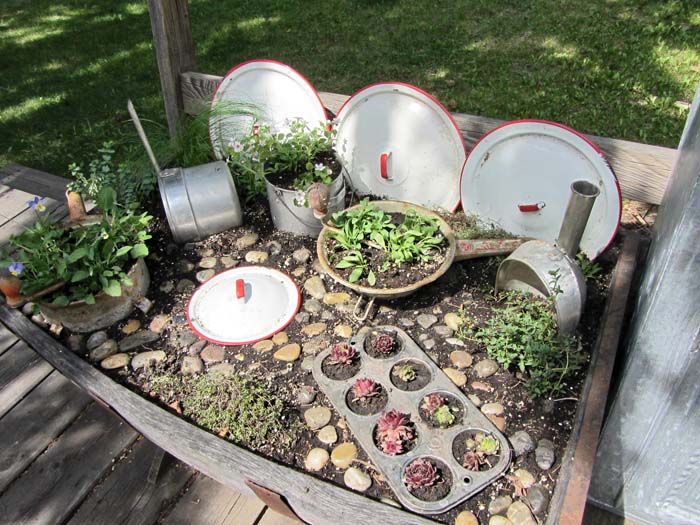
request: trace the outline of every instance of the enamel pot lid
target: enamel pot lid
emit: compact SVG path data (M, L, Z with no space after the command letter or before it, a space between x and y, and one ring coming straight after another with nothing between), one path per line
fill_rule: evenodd
M336 146L337 154L348 172L354 189L361 193L417 204L430 208L439 208L454 211L459 203L459 181L466 157L466 150L458 127L447 110L429 94L411 85L400 83L379 83L364 88L350 97L338 112Z
M210 137L217 158L222 158L223 147L233 142L238 141L252 132L255 122L269 124L273 132L288 132L290 123L299 119L307 123L310 128L314 128L327 121L327 114L318 94L306 78L288 65L272 60L252 60L238 65L229 71L217 88L212 100L213 109L220 103L242 103L247 111L255 113L257 117L242 115L225 115L226 108L224 104L223 115L214 112L210 117L209 126Z
M557 123L533 120L525 120L507 123L491 131L478 142L469 154L461 180L461 196L463 209L467 215L477 215L482 221L494 223L514 235L539 239L554 243L559 232L571 192L571 184L578 180L587 180L599 188L600 194L594 205L580 244L580 249L592 260L605 250L615 237L619 226L621 213L621 196L618 181L599 148L576 131Z
M301 295L297 286L289 276L277 270L261 266L242 266L225 271L209 279L194 292L187 306L187 319L193 331L200 337L221 345L242 345L256 342L270 337L284 328L290 323L298 311L301 303Z

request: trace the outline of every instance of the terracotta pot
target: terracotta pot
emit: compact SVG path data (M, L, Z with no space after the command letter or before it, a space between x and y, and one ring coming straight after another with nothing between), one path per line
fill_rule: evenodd
M145 262L138 258L127 274L134 284L130 287L122 286L122 295L118 297L113 297L101 292L95 296L96 304L88 304L84 301L75 301L64 307L48 303L39 303L39 309L46 319L53 324L60 324L71 331L81 333L89 332L108 327L128 316L138 301L144 297L150 283L150 277Z
M25 301L20 291L21 289L21 280L17 277L13 275L4 275L0 277L0 290L5 296L8 306L15 308L21 305Z

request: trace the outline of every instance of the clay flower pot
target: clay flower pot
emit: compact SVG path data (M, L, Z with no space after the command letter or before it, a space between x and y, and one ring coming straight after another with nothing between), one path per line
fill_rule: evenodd
M0 277L0 290L5 296L8 306L15 308L19 306L25 301L21 293L21 280L17 277L13 275L5 275Z

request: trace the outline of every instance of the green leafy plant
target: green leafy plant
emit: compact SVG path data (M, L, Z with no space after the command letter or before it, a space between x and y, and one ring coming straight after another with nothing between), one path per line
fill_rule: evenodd
M586 254L582 252L578 252L576 256L576 260L580 268L585 279L594 281L601 277L602 267L597 263L590 261Z
M580 368L581 356L575 351L573 342L570 338L560 337L553 311L552 299L541 299L525 293L513 291L499 295L502 305L492 308L492 317L486 321L483 327L472 327L468 336L484 345L490 357L506 368L512 365L516 366L520 372L528 374L526 386L532 397L550 396L563 390L563 382Z
M417 376L415 367L410 364L405 364L399 366L395 368L393 373L403 381L408 383L416 379Z
M434 411L433 415L440 426L448 426L454 423L455 419L454 413L454 409L447 405L443 405Z

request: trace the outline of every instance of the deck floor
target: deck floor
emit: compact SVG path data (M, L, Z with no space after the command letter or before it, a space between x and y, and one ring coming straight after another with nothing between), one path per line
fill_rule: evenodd
M0 323L0 524L99 524L258 525L291 525L297 522L274 512L256 498L242 495L218 483L167 454L159 464L162 451L70 382ZM56 218L65 216L65 207L58 202L63 189L55 187L62 179L30 170L25 173L0 169L0 180L13 186L0 185L0 246L5 245L8 237L34 222L35 217L26 204L35 195L24 190L32 188L43 193L47 207ZM622 525L630 522L594 508L589 508L584 523L591 525ZM32 176L43 184L50 180L48 187L32 182Z

